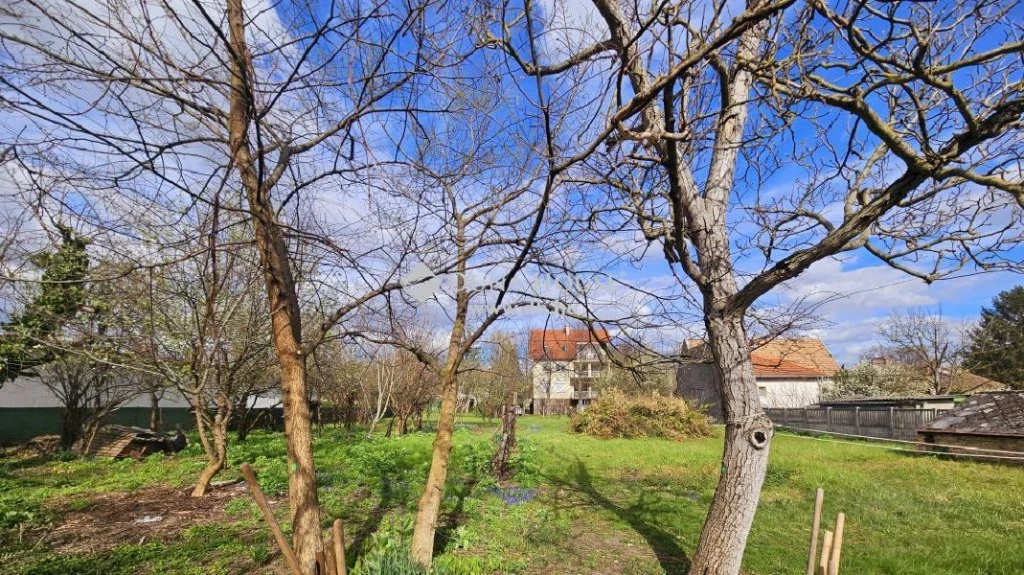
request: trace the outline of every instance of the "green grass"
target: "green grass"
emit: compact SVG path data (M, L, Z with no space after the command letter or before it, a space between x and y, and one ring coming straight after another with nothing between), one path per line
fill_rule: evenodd
M697 542L719 471L720 436L681 443L659 440L602 440L567 433L567 419L524 417L519 432L526 442L516 481L527 496L505 501L485 473L491 447L490 428L469 420L458 433L437 545L439 573L609 573L646 574L682 572ZM801 573L805 565L813 491L825 487L825 524L829 528L839 510L848 514L843 559L844 573L1024 574L1024 548L1013 534L1024 533L1024 468L896 454L868 444L844 444L779 434L773 443L771 463L743 565L749 574ZM155 457L144 461L0 460L0 573L255 573L274 568L270 538L251 503L241 497L224 505L225 522L194 527L164 541L126 542L107 552L58 555L38 535L69 511L87 509L98 494L160 486L186 487L203 464L197 446L175 457ZM330 428L315 441L325 525L336 517L344 519L350 543L348 555L364 574L402 554L429 461L432 435L418 434L396 439L350 439ZM280 494L287 484L282 436L257 432L244 444L232 445L227 479L237 475L237 464L249 460L257 468L265 491Z

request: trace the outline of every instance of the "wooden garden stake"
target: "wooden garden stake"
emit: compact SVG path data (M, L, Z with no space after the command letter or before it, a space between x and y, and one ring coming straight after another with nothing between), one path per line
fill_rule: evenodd
M842 545L843 541L845 522L845 513L839 513L837 519L834 537L832 547L829 558L830 562L829 569L829 575L838 575Z
M821 556L818 565L818 575L828 575L829 555L832 546L833 536L833 531L825 530Z
M341 519L336 519L333 524L333 538L334 554L336 565L336 571L337 575L346 575L346 567L344 543L344 531Z
M332 547L328 546L325 550L325 567L327 575L337 575L336 566Z
M243 463L240 468L244 478L256 503L270 527L277 543L293 575L303 575L297 559L292 551L284 534L274 517L267 501L259 486L252 468L248 463Z
M816 491L813 520L812 524L809 555L806 572L806 575L814 575L815 563L820 526L820 522L823 503L824 492L822 488L818 488Z

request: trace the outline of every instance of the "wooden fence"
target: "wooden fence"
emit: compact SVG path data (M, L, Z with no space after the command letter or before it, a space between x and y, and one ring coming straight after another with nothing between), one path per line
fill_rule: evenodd
M828 433L838 433L873 437L912 440L916 438L917 430L945 414L946 410L935 409L885 408L851 406L846 407L796 408L769 408L765 410L777 427L798 430L810 430Z

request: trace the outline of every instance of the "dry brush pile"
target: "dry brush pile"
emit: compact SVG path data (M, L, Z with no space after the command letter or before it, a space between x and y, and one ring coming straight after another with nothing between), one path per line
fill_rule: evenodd
M636 397L615 391L603 394L583 411L573 414L570 423L570 431L600 438L662 438L677 441L710 436L712 432L712 425L706 414L691 407L682 399L657 395Z

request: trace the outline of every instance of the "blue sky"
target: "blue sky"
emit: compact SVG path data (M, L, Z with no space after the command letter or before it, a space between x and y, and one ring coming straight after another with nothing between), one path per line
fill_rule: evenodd
M767 302L788 303L800 297L829 301L817 310L827 325L815 331L827 344L840 362L851 363L876 340L875 329L891 312L914 308L940 309L951 322L969 322L977 317L982 306L987 305L997 293L1023 282L1020 277L1007 273L982 274L944 280L929 285L893 269L861 249L838 258L819 262L801 276L776 290L766 298ZM675 282L658 246L651 246L644 258L618 267L616 274L626 281L638 286L673 286ZM603 36L604 24L586 24L594 14L589 0L542 0L541 4L550 21L558 21L569 28L578 27L597 38ZM764 202L777 188L786 191L799 181L801 173L797 166L783 165L773 177L749 185L741 180L736 185L737 204L748 204L755 188ZM508 117L497 116L502 124L510 118L531 118L521 123L525 140L536 136L536 110L532 107L533 88L528 81L507 86L510 99L518 98L524 109L513 110ZM382 137L370 139L383 147L375 152L392 153L399 144L387 138L390 126L386 117L369 127L369 132ZM366 210L357 205L359 194L339 195L331 209L362 219ZM744 270L758 269L762 265L755 250L737 257L737 267ZM797 129L792 137L799 145L812 146L818 142L819 132ZM286 23L308 16L292 10L303 4L275 4ZM549 33L541 40L548 57L556 57L564 44ZM545 316L535 313L521 316L522 322L537 327L544 324ZM269 33L282 30L276 21L265 25L267 32L263 41L277 41ZM834 123L825 130L829 138L841 136L845 127ZM816 207L823 211L836 207L827 193ZM680 339L694 335L677 330L669 336ZM585 42L587 38L570 38L569 45ZM412 46L399 40L397 45L405 52ZM737 209L736 221L742 223L742 209ZM629 299L615 292L613 299ZM497 58L496 51L491 51L487 58ZM430 21L430 25L443 26L442 22ZM547 88L557 90L560 86L552 84Z

